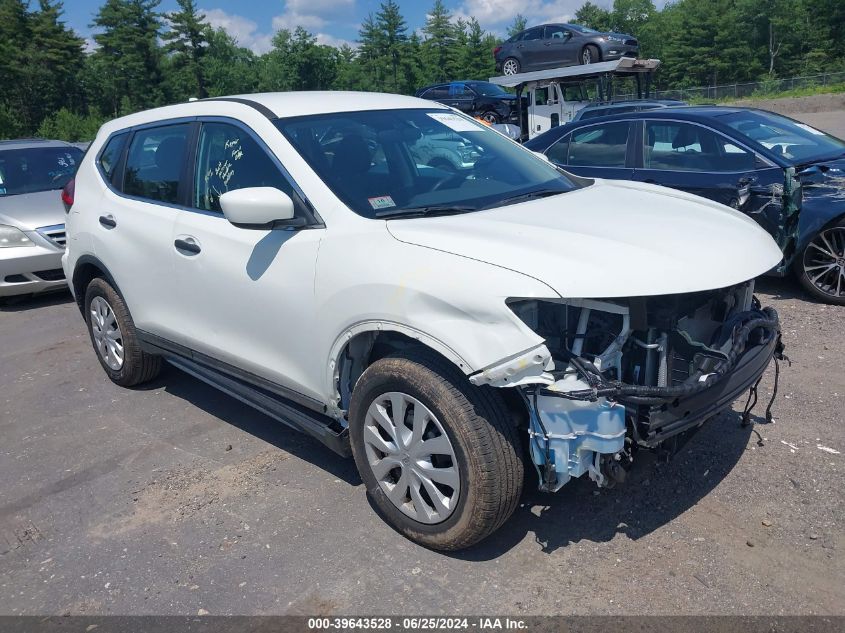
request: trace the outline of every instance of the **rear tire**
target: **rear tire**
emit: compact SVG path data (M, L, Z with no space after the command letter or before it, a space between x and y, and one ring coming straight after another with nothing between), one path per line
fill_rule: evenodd
M523 453L518 430L508 416L505 404L494 389L473 387L462 373L445 360L430 352L422 350L375 361L362 375L353 392L350 407L350 439L355 462L372 500L382 517L400 533L424 546L439 550L459 550L479 542L501 526L514 511L521 495L524 477ZM426 484L423 479L440 472ZM441 503L433 501L436 494Z
M505 59L502 65L502 71L504 75L513 75L518 74L521 70L521 65L518 59L512 57Z
M836 305L845 305L845 218L818 232L810 241L802 253L797 257L793 266L794 273L806 291L817 300Z
M599 49L593 45L586 45L582 51L580 60L582 65L588 65L593 63L597 63L601 61L601 57Z
M153 380L161 371L161 358L143 351L139 344L133 320L122 298L108 282L101 278L95 278L87 286L84 299L85 317L91 341L101 365L111 380L120 386L129 387Z

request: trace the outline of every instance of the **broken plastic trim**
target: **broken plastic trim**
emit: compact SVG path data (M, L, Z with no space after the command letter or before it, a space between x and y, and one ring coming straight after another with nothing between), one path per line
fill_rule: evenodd
M512 387L530 384L544 384L551 385L554 381L554 377L550 372L554 370L554 364L551 354L546 345L540 345L492 365L469 377L471 384L478 386L488 385L494 387Z

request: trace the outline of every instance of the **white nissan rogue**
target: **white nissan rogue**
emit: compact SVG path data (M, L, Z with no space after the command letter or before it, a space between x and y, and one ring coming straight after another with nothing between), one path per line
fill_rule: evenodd
M434 102L394 95L310 92L214 98L133 114L103 125L66 192L68 248L62 262L102 367L113 382L128 387L156 378L163 359L354 459L368 492L385 520L408 537L433 549L470 547L501 526L518 504L526 465L536 469L540 488L551 492L585 474L602 487L621 482L636 450L670 448L753 386L782 349L777 315L753 296L753 279L779 263L782 253L766 232L740 212L684 193L644 184L582 179L562 171L493 130ZM469 150L462 165L448 169L423 163L414 148L448 134Z

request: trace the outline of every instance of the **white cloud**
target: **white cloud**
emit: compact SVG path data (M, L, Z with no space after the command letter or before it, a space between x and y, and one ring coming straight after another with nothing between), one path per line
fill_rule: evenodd
M484 28L495 30L510 24L518 14L524 15L529 25L539 23L571 20L578 8L583 4L583 0L525 0L519 3L508 0L465 0L455 12L455 16L467 19L474 16ZM606 6L610 4L609 0L599 1L595 4Z
M220 9L216 8L208 10L203 10L206 19L213 28L222 28L231 36L236 39L239 45L249 49L258 54L267 53L272 47L272 34L264 33L258 30L257 23L240 15L230 14Z
M271 50L273 34L280 29L294 30L298 25L314 33L318 43L336 47L347 45L357 47L356 43L319 31L329 22L320 13L324 15L341 10L351 9L354 5L354 0L289 0L286 4L284 13L273 18L272 23L272 32L268 33L260 31L256 22L248 18L235 14L231 14L219 8L202 11L213 28L222 28L230 35L236 39L239 45L247 48L258 54L263 54Z

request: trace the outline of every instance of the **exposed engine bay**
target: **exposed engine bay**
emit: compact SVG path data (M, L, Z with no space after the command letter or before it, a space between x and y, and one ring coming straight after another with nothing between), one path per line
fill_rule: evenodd
M606 300L519 300L508 304L521 320L544 339L554 361L551 384L519 386L529 412L530 451L544 490L556 491L571 478L587 474L601 487L624 479L625 469L637 448L656 448L667 440L696 427L732 403L743 392L755 386L772 358L782 358L779 318L773 309L759 307L751 281L724 289L694 293Z

